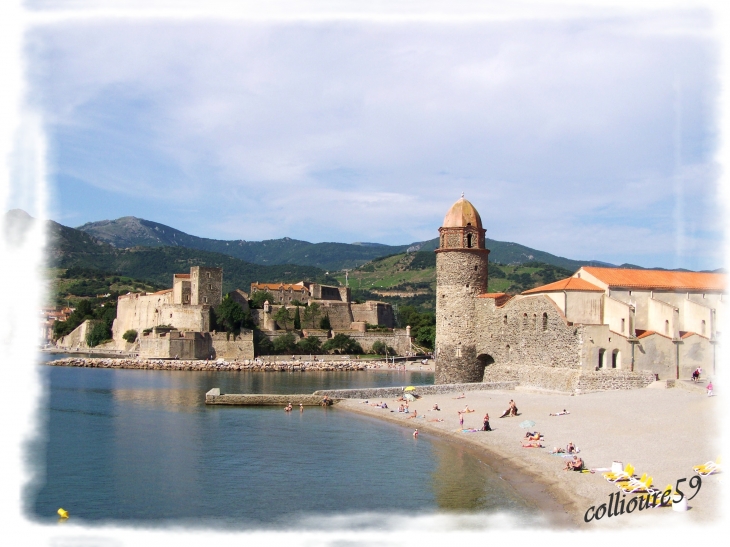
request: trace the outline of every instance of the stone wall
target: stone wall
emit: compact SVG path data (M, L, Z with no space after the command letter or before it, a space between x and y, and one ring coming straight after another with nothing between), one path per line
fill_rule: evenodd
M150 333L139 335L139 358L148 359L160 358L165 359L204 359L209 357L210 342L209 335L198 332L160 331L154 330Z
M368 323L374 325L383 325L392 329L395 325L395 320L392 307L390 304L374 301L368 301L362 304L351 304L352 315L355 321Z
M514 297L501 307L496 307L493 298L478 298L476 305L477 327L479 334L476 345L477 355L489 362L493 362L498 365L512 365L579 369L580 365L581 348L583 337L583 326L569 324L556 304L547 295Z
M113 338L120 348L124 346L123 334L128 330L135 330L140 334L146 329L161 325L170 325L180 330L185 330L203 332L210 330L210 306L178 305L172 303L173 296L172 289L161 293L145 294L136 293L120 296L117 303L117 315L112 328Z
M522 386L569 393L583 393L594 391L617 389L632 389L645 387L655 380L655 375L647 371L633 372L626 370L615 369L595 371L583 371L579 369L556 368L533 366L528 367L524 366L493 365L486 368L484 376L484 382L515 382Z
M355 331L337 331L345 334L351 337L358 342L366 353L371 351L373 345L376 341L380 341L394 349L398 355L404 355L411 350L410 337L406 335L406 329L395 329L391 332L377 332L369 331L365 332Z
M632 372L624 370L607 370L603 371L584 372L579 375L575 391L577 393L585 393L595 391L644 388L654 382L656 378L654 374L648 371Z
M305 394L282 395L272 394L220 394L220 388L214 388L207 392L205 396L205 400L206 404L216 405L277 406L285 407L289 402L295 407L297 407L301 404L304 406L319 406L324 396ZM297 413L300 409L294 408Z
M89 346L86 343L86 335L91 326L91 320L86 320L80 324L77 328L67 335L59 339L56 343L56 347L67 348L85 348Z
M232 334L222 333L210 333L210 339L211 353L216 359L220 358L227 359L254 359L254 354L253 331L244 329L237 337Z
M416 387L415 393L419 395L426 395L446 393L459 393L467 391L500 390L513 390L517 382L509 381L502 382L443 384L420 386ZM336 398L343 399L348 398L363 399L400 397L404 392L404 387L391 387L352 389L329 390L318 390L313 394L322 397L326 395L332 398Z

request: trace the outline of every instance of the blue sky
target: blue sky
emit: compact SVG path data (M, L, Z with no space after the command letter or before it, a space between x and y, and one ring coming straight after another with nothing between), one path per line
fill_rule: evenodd
M400 244L434 238L447 210L463 191L480 212L489 238L519 243L567 257L652 266L703 269L723 266L718 180L716 120L718 116L717 49L708 12L583 12L559 17L430 21L401 19L258 20L73 18L35 27L26 37L31 102L42 114L48 140L51 199L48 217L69 226L130 215L150 219L205 238L256 240L287 237L312 241L365 241Z

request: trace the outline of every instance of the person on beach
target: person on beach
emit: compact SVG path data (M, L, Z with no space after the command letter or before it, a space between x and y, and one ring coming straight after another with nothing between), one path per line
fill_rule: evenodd
M289 404L285 407L285 411L287 412L291 412L293 408L291 402L289 402Z
M560 447L554 447L552 451L551 450L551 454L565 453L566 451L564 448Z
M699 379L699 370L697 369L695 369L692 374L692 381L696 383Z
M562 412L555 413L551 413L548 415L553 416L558 416L570 414L571 413L566 410L564 408Z
M492 431L492 430L489 423L489 415L490 414L486 413L483 420L483 426L482 431Z
M461 412L464 413L470 413L475 411L473 409L469 409L468 404L467 404Z
M523 440L522 443L522 447L525 448L542 448L543 446L540 442L539 440Z
M460 411L459 414L459 422L461 427L463 428L464 418L462 413Z
M583 468L583 462L581 458L575 455L572 460L567 461L563 470L581 471Z
M567 446L566 450L568 454L574 454L576 451L575 445L571 442L569 442Z
M440 411L441 410L436 402L433 406L432 410Z
M536 440L540 440L542 436L539 432L535 431L537 432L532 433L528 432L525 436L527 440L531 440L532 441Z
M413 433L414 438L417 438L418 436L418 429L416 428Z
M453 398L454 399L461 399L465 398L465 395L462 391L461 395L458 396Z
M709 397L713 396L713 385L711 381L711 379L706 387L707 391L708 398Z
M303 412L304 410L303 404L301 402L300 404L300 412Z
M510 400L510 415L513 416L517 416L517 412L518 410L514 401L512 400Z
M407 419L416 418L417 418L417 410L414 409L414 411L412 415L407 417L409 418Z

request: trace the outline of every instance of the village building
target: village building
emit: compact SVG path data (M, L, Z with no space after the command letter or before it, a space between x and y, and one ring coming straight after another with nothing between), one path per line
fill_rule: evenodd
M716 372L720 327L723 323L727 298L725 274L613 268L582 267L572 277L512 296L488 291L488 256L481 219L474 206L462 197L449 211L440 230L440 244L437 250L436 383L493 381L511 379L527 385L563 391L637 386L656 379L665 380L688 379L699 365L708 375Z

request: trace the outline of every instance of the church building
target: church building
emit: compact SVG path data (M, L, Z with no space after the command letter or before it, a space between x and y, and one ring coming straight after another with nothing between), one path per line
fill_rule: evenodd
M440 229L440 244L437 250L436 357L436 383L451 383L512 380L522 384L562 391L578 391L580 386L605 389L633 387L655 380L688 379L699 365L707 376L717 372L718 347L727 299L725 274L613 268L582 267L571 277L512 296L488 291L488 258L481 218L473 205L462 196L449 210Z

